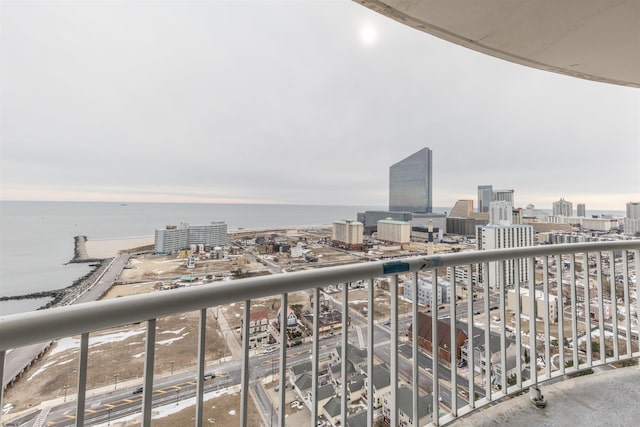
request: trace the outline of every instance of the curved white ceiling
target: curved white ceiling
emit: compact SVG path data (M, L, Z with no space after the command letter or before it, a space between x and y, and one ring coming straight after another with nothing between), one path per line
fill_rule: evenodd
M640 0L391 0L354 0L373 10L400 22L443 39L493 56L524 65L586 79L627 86L640 87Z

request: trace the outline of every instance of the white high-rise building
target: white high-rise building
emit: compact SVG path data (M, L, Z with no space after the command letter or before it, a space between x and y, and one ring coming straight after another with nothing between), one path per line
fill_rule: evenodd
M514 190L512 189L509 189L505 190L497 190L493 191L492 196L492 201L504 201L509 202L512 206L516 205L514 203Z
M393 243L408 244L410 241L411 227L409 222L393 220L389 218L388 219L377 221L377 239L384 241Z
M512 225L506 226L492 225L476 227L476 242L478 250L486 250L508 248L528 247L534 245L533 234L534 234L532 225ZM525 259L509 260L490 262L488 266L488 271L481 270L482 282L488 284L491 288L498 289L504 285L505 287L512 286L518 281L522 284L529 281L534 272L529 270L529 266Z
M217 246L221 247L225 245L227 240L227 226L225 222L221 221L219 222L213 222L209 225L191 226L186 223L182 223L178 226L168 226L164 229L155 231L155 252L160 253L171 253L186 249L193 245L207 245L213 247Z
M565 201L562 197L559 201L553 202L553 216L562 216L569 217L573 216L573 206L571 202Z
M626 218L635 219L640 219L640 202L628 202L626 206Z
M364 226L361 222L350 220L341 220L337 221L334 221L332 227L332 238L334 246L344 247L350 249L356 249L362 247L363 243L363 236Z
M513 208L511 203L506 201L494 201L490 203L489 210L489 225L512 225Z

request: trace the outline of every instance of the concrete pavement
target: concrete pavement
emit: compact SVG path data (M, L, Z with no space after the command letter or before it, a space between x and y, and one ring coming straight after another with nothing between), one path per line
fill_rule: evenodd
M475 412L450 424L455 427L516 426L634 426L640 425L640 367L635 366L601 372L540 386L541 391L547 403L546 409L535 408L529 399L528 393Z

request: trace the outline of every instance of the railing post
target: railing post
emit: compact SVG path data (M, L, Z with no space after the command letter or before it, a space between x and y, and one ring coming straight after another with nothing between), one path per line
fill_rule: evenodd
M196 427L204 425L203 410L204 412L204 404L203 400L204 394L204 375L206 359L206 332L207 310L206 308L200 310L199 314L198 339L198 343L197 352L198 350L197 367L196 398L196 406L195 423Z
M483 303L485 330L484 334L485 356L485 396L487 401L491 401L491 395L492 391L491 388L492 370L490 340L490 333L491 335L489 304L490 294L489 289L491 284L487 281L484 285L483 290ZM487 271L488 269L488 263L485 264Z
M2 415L3 402L4 386L4 377L5 359L6 351L4 350L0 350L0 419Z
M591 367L593 365L592 358L591 331L590 301L590 285L589 262L588 253L584 253L582 258L583 262L584 294L584 298L583 313L585 321L585 336L587 337L586 342L587 362L587 366Z
M520 280L520 264L518 261L515 265L516 275L515 273L516 279L514 284L515 292L515 300L516 304L515 313L516 345L516 384L518 389L522 389L522 345L521 316L522 306Z
M312 395L311 408L312 426L316 426L318 419L318 393L319 361L319 327L320 305L320 288L313 288L313 299L314 303L313 312L313 333L312 356Z
M438 280L437 269L431 270L432 278L432 288L431 303L432 313L432 335L431 339L432 355L432 373L433 377L432 382L432 393L433 391L432 400L433 409L432 418L433 425L438 426L440 421L439 418L439 399L440 395L439 384L439 348L438 344L439 340L438 333L438 315L437 292ZM398 387L395 383L392 387ZM399 424L391 422L396 426Z
M611 251L608 253L609 257L609 276L611 297L612 313L613 346L614 356L613 356L616 361L619 360L619 347L618 322L617 317L618 313L617 302L616 288L615 281L615 260L614 253L615 252Z
M280 389L279 394L279 402L278 423L280 427L285 427L286 397L286 367L287 345L287 331L288 323L287 325L288 315L288 293L283 293L281 297L280 336L280 372L279 385Z
M596 254L596 282L598 294L598 317L599 339L600 361L604 363L606 360L605 327L603 295L604 290L602 278L603 274L602 269L602 255L599 250Z
M467 345L467 351L468 361L467 365L468 371L468 403L471 408L475 408L475 351L473 335L474 337L474 314L473 297L474 293L473 288L473 265L469 264L467 268L468 270L467 283L467 326L468 330ZM480 269L480 265L478 265L478 270ZM482 273L486 275L486 271Z
M398 386L398 276L393 274L391 282L391 310L390 317L391 335L390 364L391 400L392 404L390 420L392 425L398 426L398 398L397 394ZM342 425L346 425L344 422Z
M242 364L241 377L240 415L240 425L244 427L248 426L248 409L249 375L249 355L250 339L251 305L251 300L245 300L244 305L242 332L243 360Z
M142 406L142 423L143 427L147 427L151 426L151 412L152 408L153 386L154 369L155 347L156 323L156 319L147 320L144 373L144 380Z
M343 302L342 319L342 332L341 339L342 343L341 366L341 385L342 389L341 402L341 425L346 425L347 408L347 390L348 386L347 375L348 347L349 325L349 309L348 292L349 284L345 282L342 285L342 298Z
M368 340L367 363L367 396L367 427L374 427L374 400L373 387L374 351L375 347L374 338L374 319L375 315L374 298L375 296L374 291L375 279L371 278L369 282L368 293Z
M501 385L503 393L506 394L508 389L507 378L507 370L506 337L506 324L507 320L506 311L506 303L505 299L507 295L506 282L502 281L499 287L500 298L499 303L501 330L500 338L501 354L500 360L502 373L501 378Z
M564 309L563 286L563 261L561 255L556 255L557 270L556 274L557 284L558 310L558 340L560 373L564 374L565 370L564 351L565 353L564 344Z
M569 254L570 264L570 288L571 308L572 330L572 342L573 368L579 369L578 348L577 314L577 301L576 278L575 265L576 261L575 254Z
M451 414L455 417L457 417L457 353L458 348L457 343L457 326L456 322L457 318L457 313L456 309L457 301L456 285L455 280L455 266L449 270L451 274L449 278L449 282L451 289L450 311L451 315L450 320L450 342L451 378ZM414 404L415 419L417 419L417 395ZM417 420L415 426L418 426Z
M87 378L89 333L85 333L81 335L79 360L78 375L78 393L76 407L76 426L80 427L84 425L86 398L86 382Z
M629 292L629 284L628 257L628 253L625 249L622 253L623 277L624 296L625 316L625 324L626 334L625 334L627 350L627 357L632 357L631 328L631 318ZM639 326L640 329L640 323Z
M418 334L417 330L418 324L418 283L419 275L416 271L413 276L412 291L413 300L412 305L412 355L413 364L412 369L413 394L412 395L412 413L413 425L417 427L419 425L418 420L419 418L418 413L419 383L419 361L418 338Z
M545 346L545 366L547 379L551 379L551 365L550 342L550 310L549 291L548 256L542 256L543 280L544 308L544 334L545 338L544 342ZM557 313L557 306L556 308L556 315Z

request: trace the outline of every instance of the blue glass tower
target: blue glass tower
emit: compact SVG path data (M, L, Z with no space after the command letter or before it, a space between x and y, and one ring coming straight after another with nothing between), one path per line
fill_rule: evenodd
M389 210L394 211L420 213L432 213L432 151L426 147L389 167Z

